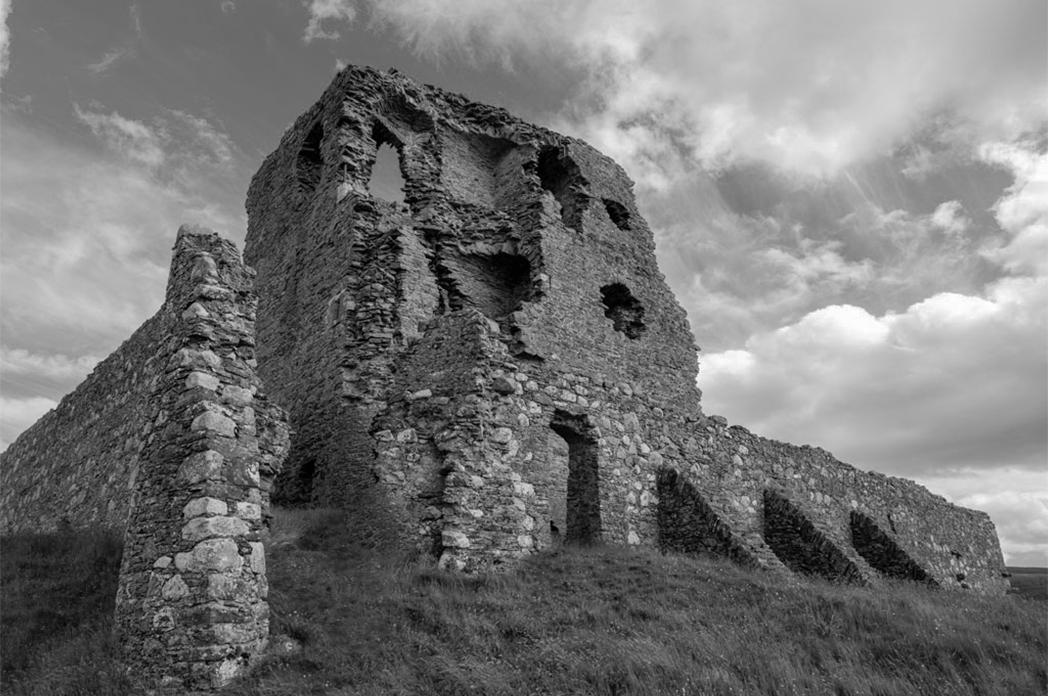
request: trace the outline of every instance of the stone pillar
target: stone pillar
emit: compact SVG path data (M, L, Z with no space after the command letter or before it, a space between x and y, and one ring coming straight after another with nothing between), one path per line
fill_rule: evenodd
M251 291L252 270L244 266L234 245L205 229L185 226L179 230L164 309L170 316L170 336L158 350L153 402L159 409L139 467L138 486L128 522L116 610L117 628L130 666L147 687L181 693L207 691L223 687L252 664L266 646L269 614L264 552L260 537L270 481L286 451L288 433L282 410L267 402L254 371L254 297Z

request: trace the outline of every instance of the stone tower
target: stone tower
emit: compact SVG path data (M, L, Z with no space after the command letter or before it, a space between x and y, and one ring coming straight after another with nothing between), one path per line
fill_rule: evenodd
M277 402L289 405L295 439L280 490L331 504L356 504L376 477L394 516L417 543L457 567L494 563L550 545L554 538L655 543L654 508L648 502L661 456L639 435L699 415L696 350L685 316L655 264L653 236L636 208L629 178L618 165L582 142L521 122L500 109L482 106L398 75L350 67L296 124L254 178L248 196L249 230L245 258L258 271L260 369ZM378 147L385 143L396 149L405 182L405 204L372 197L368 187Z

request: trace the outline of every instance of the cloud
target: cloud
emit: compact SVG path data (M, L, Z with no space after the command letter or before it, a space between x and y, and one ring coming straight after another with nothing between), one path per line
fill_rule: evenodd
M856 306L829 306L810 313L794 324L749 338L744 348L704 356L700 381L708 411L745 415L745 424L763 435L798 442L819 443L854 465L904 476L930 475L962 467L989 469L1010 465L1032 469L1042 468L1046 460L1045 425L1048 413L1048 280L1018 277L999 281L984 298L944 292L915 304L902 313L875 316Z
M9 54L10 30L7 23L12 7L12 0L0 0L0 78L5 75L9 66Z
M106 51L98 61L86 65L87 70L96 75L102 75L126 58L135 56L135 44L141 39L142 31L140 11L137 4L132 4L129 9L129 17L133 36L121 45Z
M100 74L105 72L128 54L130 49L122 48L107 51L99 61L91 63L86 66L88 70L95 74Z
M932 215L931 220L932 224L936 227L951 235L957 235L961 234L970 226L971 222L964 213L962 205L958 201L954 200L945 202L939 205Z
M74 103L74 112L79 120L89 126L93 133L101 139L107 147L135 162L143 164L151 168L159 167L164 162L166 154L162 145L162 135L145 124L138 121L125 118L115 112L109 115L82 110L78 105Z
M236 10L236 6L233 0L223 0L220 5L221 11L225 14L233 14Z
M181 222L200 222L240 242L246 229L241 183L251 174L247 160L216 124L182 112L172 112L147 124L112 113L78 109L78 118L89 126L94 141L81 142L62 140L17 113L6 111L0 125L4 146L1 168L5 195L0 199L0 239L4 252L0 262L0 286L4 300L0 308L0 325L6 350L5 359L28 366L28 355L100 356L110 353L161 305L174 234Z
M219 164L226 164L233 161L235 146L229 136L217 126L206 119L192 115L180 110L167 110L169 119L160 121L166 125L166 136L169 141L176 141L180 143L182 157L190 155L200 158L209 159Z
M7 374L29 374L57 380L82 380L100 360L96 357L90 355L71 357L61 354L44 355L32 353L23 349L13 349L6 346L0 346L0 372Z
M0 396L0 451L7 448L17 435L35 422L48 411L58 405L56 401L42 397L34 397L23 399L16 399Z
M993 139L1009 140L1042 121L1047 81L1043 50L1044 5L1023 0L933 0L926 2L846 3L810 0L787 4L763 0L745 3L657 0L640 5L624 0L519 3L508 0L372 0L372 16L378 24L392 28L404 42L425 58L459 54L509 65L524 61L554 69L567 64L589 75L564 125L640 173L638 183L659 186L658 171L672 175L696 161L715 167L740 159L758 159L782 168L831 174L856 161L887 153L932 117L978 141Z
M309 0L308 6L309 20L302 40L307 44L318 39L336 40L340 38L340 33L336 30L325 30L323 26L325 22L330 23L344 22L348 24L353 22L356 16L356 11L351 0Z
M1048 274L1048 144L1026 140L1012 143L993 142L984 144L979 151L984 160L1010 170L1014 177L1014 182L1007 192L994 206L993 210L1001 228L1011 236L1002 244L985 249L986 256L1013 272Z

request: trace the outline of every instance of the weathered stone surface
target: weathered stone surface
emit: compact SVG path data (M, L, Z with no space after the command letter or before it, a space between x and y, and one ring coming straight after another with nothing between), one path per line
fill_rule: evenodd
M228 512L228 506L224 501L208 497L192 499L183 509L183 517L190 519L206 515L226 515Z
M214 537L229 537L242 536L248 534L250 528L247 522L237 517L217 516L213 517L199 517L191 520L182 527L182 538L189 542Z
M236 423L230 418L222 414L209 410L201 414L194 419L189 427L193 430L209 430L226 437L234 437L236 429Z

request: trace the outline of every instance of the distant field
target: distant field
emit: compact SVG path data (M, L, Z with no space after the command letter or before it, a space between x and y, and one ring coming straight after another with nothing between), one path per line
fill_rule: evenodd
M1011 595L1013 594L1044 601L1048 601L1048 568L1030 567L1009 567L1008 571L1012 573L1010 580L1012 587Z

